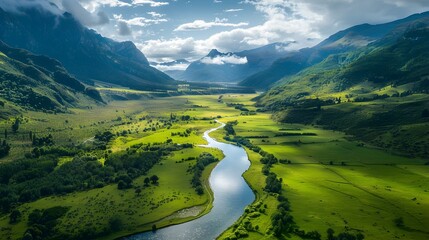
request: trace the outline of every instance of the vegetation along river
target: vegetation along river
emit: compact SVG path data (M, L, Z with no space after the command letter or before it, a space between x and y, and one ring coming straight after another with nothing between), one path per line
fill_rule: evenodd
M223 151L225 157L213 170L208 181L214 194L213 208L209 213L195 220L181 224L159 229L155 232L147 232L127 237L126 239L134 240L141 239L201 239L214 239L229 227L243 214L245 207L253 202L255 197L252 191L241 175L250 167L250 162L244 149L235 145L218 142L209 136L209 133L223 127L225 125L209 130L204 133L204 137L208 142L207 147L217 148Z

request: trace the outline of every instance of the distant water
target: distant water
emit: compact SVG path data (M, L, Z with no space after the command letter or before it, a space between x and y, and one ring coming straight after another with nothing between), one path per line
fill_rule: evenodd
M155 232L146 232L134 235L124 238L130 240L152 239L185 240L209 240L217 237L229 227L243 214L245 207L253 202L255 198L254 194L241 175L249 168L250 162L244 149L235 145L218 142L210 137L209 133L223 127L224 123L222 126L209 130L204 133L204 137L208 142L208 147L217 148L223 151L225 157L213 170L210 176L209 180L211 188L214 194L213 208L210 212L202 217L189 222L160 229Z

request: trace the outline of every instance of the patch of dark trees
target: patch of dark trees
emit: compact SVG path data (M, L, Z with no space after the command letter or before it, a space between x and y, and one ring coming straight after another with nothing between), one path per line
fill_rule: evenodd
M11 148L9 144L8 144L6 140L3 140L3 142L0 138L0 158L7 156L9 153Z
M191 183L197 193L197 194L201 195L205 192L204 191L201 180L202 174L206 166L207 166L212 163L219 161L219 160L212 155L212 154L205 152L198 156L196 160L196 164L187 171L194 173L193 174L193 176L191 180Z
M283 132L281 133L275 134L275 137L290 136L317 136L317 134L315 133L309 133L311 132L307 133L293 132Z

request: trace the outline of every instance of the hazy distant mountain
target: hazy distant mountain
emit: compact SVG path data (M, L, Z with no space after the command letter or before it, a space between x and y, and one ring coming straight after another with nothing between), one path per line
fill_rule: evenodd
M97 101L101 102L102 100L98 92L94 89L88 89L80 82L68 74L59 61L40 55L35 55L25 50L12 48L0 41L0 99L4 100L27 109L34 110L57 111L64 111L67 107L80 105L81 100L88 100L91 98Z
M289 53L283 49L289 44L285 43L275 43L255 49L237 52L222 53L215 49L211 50L206 56L197 61L191 63L184 73L180 77L175 79L181 80L207 82L237 82L259 71L261 71L269 67L275 60L288 54Z
M150 65L165 73L171 77L177 80L181 80L184 72L189 65L191 63L185 59L179 59L174 61L157 63L155 62L151 62Z
M33 8L20 10L24 13L14 13L6 12L0 9L0 40L14 47L23 48L35 53L45 55L59 60L67 70L81 80L90 83L97 81L115 84L137 89L166 89L171 88L175 85L175 81L167 75L150 66L145 56L136 47L132 42L116 42L102 36L80 24L71 14L67 13L57 15L41 9Z
M413 26L417 26L423 22L428 22L429 12L420 14L416 14L404 19L384 24L375 25L365 24L355 26L339 32L331 36L319 44L311 48L306 48L279 60L275 61L268 69L257 73L245 79L239 85L262 89L266 89L271 85L284 77L293 75L306 68L322 61L331 54L337 54L364 47L371 43L376 44L378 40L384 39L379 43L386 44L396 40L406 29Z

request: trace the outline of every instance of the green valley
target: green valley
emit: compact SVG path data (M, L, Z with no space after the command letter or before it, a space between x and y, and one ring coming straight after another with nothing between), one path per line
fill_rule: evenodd
M248 0L244 1L72 0L2 0L0 4L0 240L113 239L135 240L276 239L339 240L427 240L429 236L429 4L423 1L348 1Z

